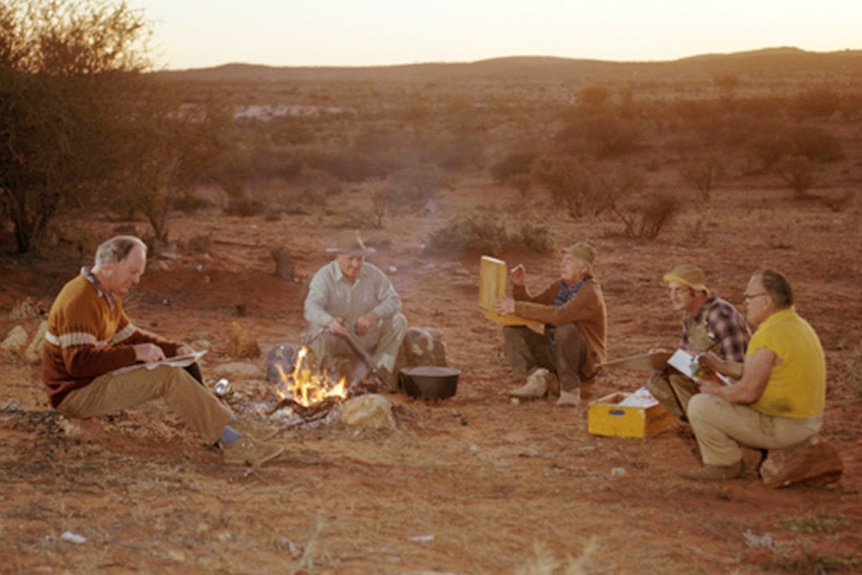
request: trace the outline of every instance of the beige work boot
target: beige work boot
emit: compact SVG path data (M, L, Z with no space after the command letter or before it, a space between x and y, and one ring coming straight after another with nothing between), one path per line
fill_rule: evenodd
M538 399L544 397L548 390L548 384L550 372L544 368L538 368L530 374L523 386L508 393L510 397L521 399Z
M279 456L284 450L283 446L272 443L266 443L257 439L251 435L244 435L238 440L228 445L221 445L225 465L249 465L253 467L257 467Z
M559 407L577 407L580 403L580 394L579 390L573 392L561 391L560 396L555 405Z
M700 481L719 481L740 478L743 472L743 466L741 461L728 466L722 466L705 464L702 468L696 470L684 472L683 477L693 480Z
M280 431L280 427L263 422L258 423L245 420L237 420L227 424L242 435L251 435L256 439L262 441L266 441L272 438Z

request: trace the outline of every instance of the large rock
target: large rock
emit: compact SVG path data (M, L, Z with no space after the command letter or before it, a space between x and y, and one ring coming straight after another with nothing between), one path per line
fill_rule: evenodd
M21 355L27 342L29 337L26 329L19 325L15 325L8 333L5 339L0 344L0 351L4 354L17 356Z
M34 365L41 361L43 348L48 326L47 320L41 322L38 329L24 352L24 358L29 362Z
M234 357L239 358L255 358L261 355L261 351L259 346L255 339L251 336L247 329L238 322L235 321L230 324L228 336L229 340L228 345L228 353Z
M385 429L394 430L397 426L393 413L393 402L386 397L376 394L366 394L348 400L342 407L341 416L343 422L350 426L368 429Z
M283 375L287 376L293 372L297 354L293 347L287 344L276 344L268 353L266 357L266 381L277 383L284 381Z
M789 448L776 450L769 450L765 459L760 467L760 475L766 487L775 488L783 487L793 484L804 483L810 485L823 485L836 482L843 472L843 465L836 450L819 437L815 436L805 442Z
M424 327L409 327L399 353L398 367L429 366L448 366L445 344L442 332L436 328Z

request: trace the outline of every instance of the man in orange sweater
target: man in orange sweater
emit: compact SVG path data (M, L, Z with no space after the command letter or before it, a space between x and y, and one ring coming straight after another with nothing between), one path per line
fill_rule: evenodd
M166 341L136 327L124 313L121 297L139 282L146 266L147 246L135 236L116 236L98 247L93 268L82 268L81 273L65 285L52 305L43 353L43 378L51 406L69 418L85 418L109 414L161 397L178 417L210 443L218 442L226 464L260 465L278 456L283 450L282 446L263 442L253 434L247 423L236 420L230 410L191 374L195 371L169 365L144 366L168 358L194 352L188 346Z

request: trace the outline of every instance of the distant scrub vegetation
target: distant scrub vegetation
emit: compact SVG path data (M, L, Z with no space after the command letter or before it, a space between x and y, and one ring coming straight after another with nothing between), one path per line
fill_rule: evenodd
M522 201L551 206L569 218L608 217L618 221L627 237L653 240L688 203L710 204L724 184L765 177L801 198L829 183L841 166L845 180L859 179L859 166L848 162L847 146L860 147L862 53L850 52L819 56L790 50L652 64L623 64L516 58L473 64L312 71L268 70L237 66L202 71L147 73L146 55L131 30L146 30L134 12L111 13L86 1L68 7L42 0L29 12L24 0L14 0L0 7L0 45L24 45L28 51L6 51L0 61L0 187L0 242L11 241L19 252L38 250L56 218L102 210L127 218L145 218L157 240L169 239L169 215L176 210L191 211L210 204L194 200L195 188L219 186L228 197L224 210L237 216L266 216L331 207L330 199L350 188L365 196L368 208L350 215L379 228L390 218L426 210L441 190L457 188L459 175L480 173L519 192ZM537 227L510 237L488 219L461 218L451 221L430 243L440 249L502 249L519 241L541 250L547 236ZM48 61L39 34L52 35L67 44L68 63ZM828 200L831 209L843 210L851 201L837 195ZM88 37L113 38L124 53L109 43L77 42ZM671 172L678 177L674 185L653 175ZM57 18L61 11L78 12L77 18ZM102 62L96 70L73 63Z

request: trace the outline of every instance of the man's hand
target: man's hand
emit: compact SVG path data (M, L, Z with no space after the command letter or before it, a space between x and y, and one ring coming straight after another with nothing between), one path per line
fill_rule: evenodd
M513 314L515 313L515 300L511 298L499 299L495 304L495 308L498 314L502 316Z
M519 264L510 270L510 278L513 285L523 286L525 281L526 273L525 267L521 264Z
M362 336L366 334L369 330L378 320L379 316L373 310L359 317L356 322L354 327L357 335Z
M695 356L697 361L700 365L718 373L723 364L722 359L713 352L706 352L704 353L700 353Z
M195 353L194 349L187 345L183 344L177 348L176 354L177 356L186 355L190 355L194 353Z
M333 318L327 326L327 329L334 335L342 337L347 337L348 333L346 327L345 327L341 318Z
M136 344L133 347L136 357L136 361L147 363L159 361L166 359L164 351L158 346L152 343Z

